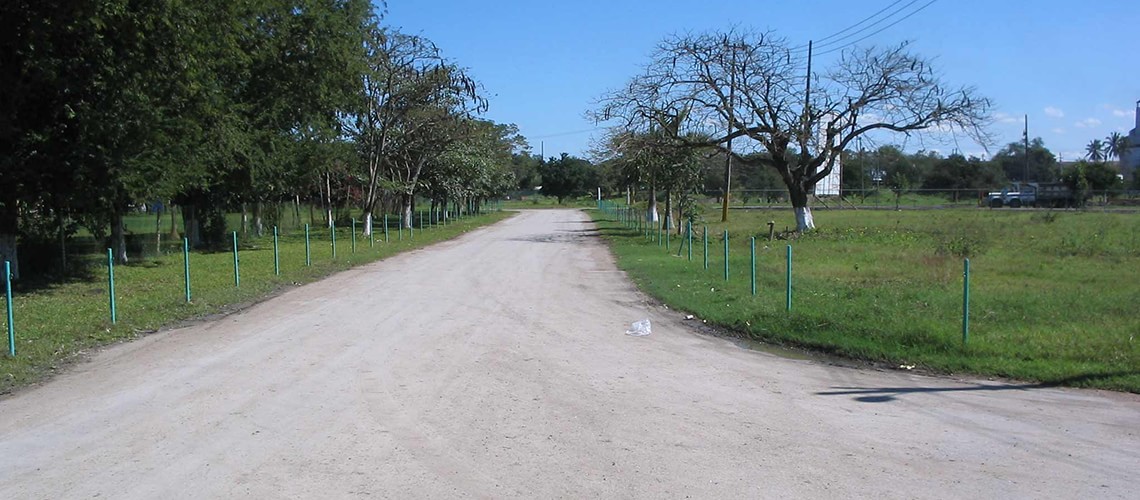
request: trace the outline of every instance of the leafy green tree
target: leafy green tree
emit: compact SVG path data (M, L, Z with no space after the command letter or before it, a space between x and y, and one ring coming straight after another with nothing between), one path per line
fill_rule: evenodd
M559 157L550 159L544 162L540 168L543 181L542 190L543 195L556 197L560 205L567 198L583 196L589 194L597 184L597 178L596 171L591 163L587 160L562 153Z
M970 190L982 190L1005 184L1004 174L995 163L983 161L975 157L967 158L959 154L953 154L948 157L937 161L924 178L922 188L932 190L946 190L951 192L954 201L958 200L961 191Z
M539 168L542 160L538 155L534 155L529 151L522 151L512 154L511 165L511 169L517 182L516 189L526 191L531 190L542 184Z
M487 120L469 119L466 133L442 155L425 169L423 183L431 199L433 212L438 210L441 218L449 217L449 213L446 209L450 203L474 204L476 208L488 199L503 195L516 184L510 165L512 154L522 139L515 125L501 125Z
M1029 146L1029 159L1028 166L1029 176L1027 180L1025 173L1027 168L1025 144L1021 141L1009 143L995 154L991 161L999 166L1007 179L1011 181L1026 182L1030 181L1039 182L1051 182L1057 178L1057 158L1044 144L1043 140L1039 137L1031 140Z
M414 201L425 167L442 163L442 156L467 136L470 115L486 110L486 101L480 94L479 85L460 67L446 60L431 40L382 28L374 28L367 39L368 69L364 76L360 108L350 131L365 161L367 178L363 207L366 219L366 231L370 232L372 211L384 188L400 198L402 224L411 228Z
M1080 161L1066 168L1062 175L1062 181L1074 189L1086 189L1091 191L1102 192L1118 189L1123 186L1123 181L1119 178L1115 169L1105 162L1092 162Z

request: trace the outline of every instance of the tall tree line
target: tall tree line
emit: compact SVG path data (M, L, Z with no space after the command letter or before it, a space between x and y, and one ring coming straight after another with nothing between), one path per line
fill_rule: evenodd
M110 245L118 262L127 262L123 216L140 204L158 201L180 205L186 237L197 247L216 244L225 238L224 210L238 206L251 208L254 232L276 219L284 203L320 197L329 208L335 199L348 199L367 218L381 201L401 199L405 215L417 194L426 193L427 179L439 186L481 169L479 189L433 190L443 197L491 197L515 184L508 177L510 158L499 155L489 166L481 155L518 138L492 134L475 115L487 109L479 85L429 41L385 27L374 5L366 0L241 0L225 2L178 0L16 0L0 5L0 16L9 27L0 38L0 180L0 260L11 260L19 277L18 246L29 241L58 241L60 258L52 266L66 267L67 241L81 226Z

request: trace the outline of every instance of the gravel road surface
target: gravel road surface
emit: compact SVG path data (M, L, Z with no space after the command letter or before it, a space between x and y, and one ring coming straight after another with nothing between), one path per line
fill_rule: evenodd
M48 383L0 400L0 498L111 498L705 498L1137 498L1140 463L1140 396L955 380L835 366L746 350L722 339L698 333L678 313L651 304L618 270L585 214L573 210L531 211L462 238L358 268L293 290L236 314L106 349ZM638 338L623 334L631 322L650 317L653 335Z

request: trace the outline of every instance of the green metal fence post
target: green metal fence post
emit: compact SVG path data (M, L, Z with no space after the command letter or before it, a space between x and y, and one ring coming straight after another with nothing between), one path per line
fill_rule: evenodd
M190 276L189 251L188 238L184 238L183 252L184 260L184 272L185 294L186 303L191 303L191 285Z
M729 234L728 230L724 230L724 277L725 281L729 281Z
M311 267L312 262L311 259L310 231L310 224L305 224L305 260L306 266Z
M238 245L237 234L234 230L232 240L233 238L233 253L234 273L234 277L235 287L240 286L239 260L238 251Z
M970 262L968 258L964 260L963 300L962 336L963 345L968 344L969 330L969 303L970 281Z
M279 242L278 227L274 226L273 230L274 246L274 271L276 276L280 276L279 249Z
M356 222L354 217L351 221L351 253L354 254L356 253Z
M384 237L385 243L389 243L388 216L385 212L384 217Z
M667 215L665 219L665 228L664 232L665 234L665 238L664 242L666 251L668 252L670 248L671 218Z
M4 268L5 292L5 297L7 317L7 330L9 345L9 355L14 358L16 354L15 341L15 334L12 291L11 286L11 268L10 261L4 261Z
M750 251L751 271L750 275L751 279L751 292L754 297L757 293L756 259L755 237L750 237Z
M116 325L117 319L116 300L115 296L114 275L114 265L113 250L109 247L107 252L108 258L108 269L109 273L108 277L109 293L109 306L111 323Z
M791 245L787 245L786 254L786 311L792 311L792 270L793 254Z

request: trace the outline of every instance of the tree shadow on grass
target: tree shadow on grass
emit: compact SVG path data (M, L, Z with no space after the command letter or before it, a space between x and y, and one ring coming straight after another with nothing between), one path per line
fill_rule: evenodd
M1063 387L1072 387L1087 386L1091 382L1114 378L1140 375L1140 371L1121 371L1116 372L1085 374L1069 377L1049 382L1018 384L979 384L963 387L887 387L873 388L851 387L834 387L829 391L816 392L815 394L823 396L846 395L853 395L855 401L867 403L882 403L894 401L903 395L917 393L947 393L962 392L1017 391Z

